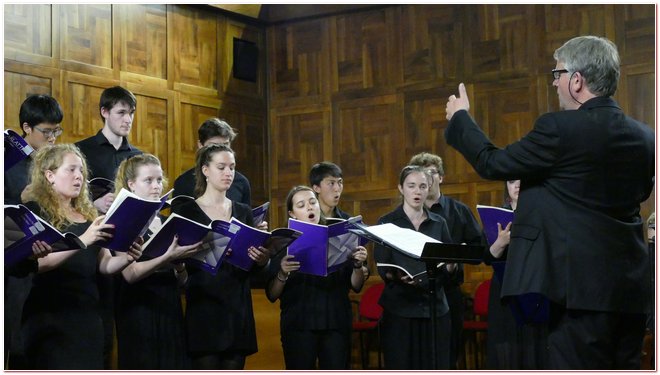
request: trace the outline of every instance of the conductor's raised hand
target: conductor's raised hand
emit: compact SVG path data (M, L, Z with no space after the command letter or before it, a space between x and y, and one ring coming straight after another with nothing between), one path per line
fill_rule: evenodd
M106 231L111 230L115 227L113 224L101 224L105 216L106 215L101 215L95 219L92 223L83 234L84 235L79 236L80 240L87 246L91 245L98 241L105 240L112 238L113 234Z
M446 119L451 120L455 113L461 110L469 111L470 107L466 89L464 83L460 83L458 88L459 92L459 96L451 95L448 99L446 107Z

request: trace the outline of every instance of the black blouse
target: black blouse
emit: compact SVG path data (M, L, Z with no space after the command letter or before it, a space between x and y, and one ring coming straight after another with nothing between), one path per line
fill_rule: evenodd
M428 278L418 286L409 285L396 280L388 280L385 274L386 270L379 267L379 273L385 282L386 286L378 303L386 310L392 314L407 318L430 318L430 313L428 283ZM413 274L421 272L426 270L426 264L422 261L415 259L400 252L381 245L375 245L375 258L377 262L401 265ZM442 217L424 208L428 218L420 224L419 232L443 242L452 242L446 222ZM393 211L378 219L378 224L391 223L403 228L415 230L414 226L405 213L401 204ZM443 270L436 284L436 312L438 317L447 314L449 310L444 291L442 286L450 276Z
M348 261L337 270L325 277L292 272L288 279L280 297L281 319L281 331L296 330L305 330L350 329L352 316L351 311L351 304L348 296L351 286L351 276L353 271L352 262ZM281 259L286 255L286 251L282 251L279 255L271 260L269 272L269 281L274 279L279 271Z
M85 249L79 250L55 269L35 275L28 305L32 302L49 309L57 309L59 305L65 308L77 306L82 307L97 307L99 296L96 281L96 277L98 265L98 254L101 248L95 245L90 245ZM62 231L82 235L87 229L91 222L75 223L68 226ZM26 207L45 220L49 220L46 214L36 202L27 202Z

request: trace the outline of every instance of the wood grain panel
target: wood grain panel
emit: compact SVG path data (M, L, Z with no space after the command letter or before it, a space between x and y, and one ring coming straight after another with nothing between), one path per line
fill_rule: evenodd
M269 54L270 84L272 107L285 107L316 104L326 101L329 94L330 70L329 40L327 19L319 21L303 22L286 26L276 26L269 32L270 38L269 43L272 47Z
M52 44L52 6L47 4L6 4L4 7L4 37L5 57L10 57L15 58L23 54L34 55L51 58L53 53Z
M112 68L113 55L112 50L112 6L104 4L88 4L82 5L64 4L59 6L60 10L61 59L104 68Z
M270 154L270 164L272 173L270 185L272 194L285 197L287 191L295 185L308 184L307 178L310 168L317 162L332 159L331 134L331 127L329 119L329 113L321 110L308 109L297 112L273 114L271 118L270 133L272 148Z
M415 5L402 8L402 30L406 31L399 33L402 40L401 46L404 80L406 84L421 82L437 79L451 79L463 75L464 63L464 55L462 45L465 13L463 8L446 5Z
M188 95L181 95L177 119L178 125L175 131L178 151L174 162L175 168L175 174L174 178L194 166L195 162L195 155L198 148L197 144L198 140L197 130L202 123L209 118L213 117L217 117L218 109L221 104L220 100Z
M10 128L22 134L19 118L19 114L20 106L27 97L33 94L47 94L52 95L52 80L49 78L40 77L32 75L5 71L4 74L4 129Z
M219 117L226 120L230 125L236 129L238 134L232 145L236 155L237 170L246 176L250 182L252 201L253 206L259 205L268 200L269 194L267 187L267 168L268 164L267 157L268 148L263 146L267 144L265 111L258 102L250 106L244 101L240 103L231 103L225 102L219 111Z
M137 106L131 132L132 144L145 152L153 154L157 156L161 162L164 171L169 171L168 142L168 101L162 98L141 94L134 91L137 101ZM173 183L173 178L170 182Z
M383 189L391 186L392 181L396 181L400 168L404 166L408 159L399 151L403 136L402 121L400 106L397 95L385 95L338 102L333 107L333 161L341 166L345 179L352 181L345 189L349 191Z
M198 87L210 90L217 96L217 16L208 12L195 8L180 6L171 6L168 20L168 34L170 39L173 59L173 74L172 78L174 82L183 84L179 88L184 91L193 87Z
M332 72L337 76L337 83L332 91L339 91L396 85L400 84L402 77L401 63L399 51L399 36L396 30L400 29L400 10L395 8L389 8L364 14L360 13L336 17L336 31L331 36L336 47L336 62Z
M163 79L167 78L167 18L166 5L150 4L133 5L129 4L118 4L113 8L117 15L116 19L119 25L119 30L121 50L120 57L120 70L140 74Z

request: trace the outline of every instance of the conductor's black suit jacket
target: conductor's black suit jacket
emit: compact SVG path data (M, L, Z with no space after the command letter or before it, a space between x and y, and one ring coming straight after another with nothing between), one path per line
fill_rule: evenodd
M518 141L502 149L496 148L479 128L466 111L459 111L454 114L445 132L446 141L461 153L483 178L499 180L521 179L521 189L512 229L502 290L502 297L536 292L567 308L611 312L647 312L650 306L650 289L648 251L644 241L643 222L639 214L640 204L648 198L653 188L655 171L654 134L649 127L626 116L612 98L598 97L585 102L579 109L545 114L538 118L532 131Z

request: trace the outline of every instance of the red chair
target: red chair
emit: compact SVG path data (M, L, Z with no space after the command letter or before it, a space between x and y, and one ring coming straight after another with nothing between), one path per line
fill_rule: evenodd
M465 341L463 347L463 353L466 370L467 368L467 351L468 341L470 341L474 349L475 357L475 368L479 369L480 357L482 362L485 358L485 340L481 340L481 345L477 335L481 332L485 334L488 328L488 324L487 320L488 310L489 292L491 280L489 279L480 283L476 288L473 300L473 310L474 320L464 320L463 325L464 335Z
M380 282L371 286L365 290L359 302L358 309L358 320L354 321L352 325L353 332L359 333L362 368L367 370L368 364L368 351L365 345L364 334L375 331L378 333L378 369L381 369L381 356L379 332L379 322L381 318L383 310L378 303L384 287L384 283Z

